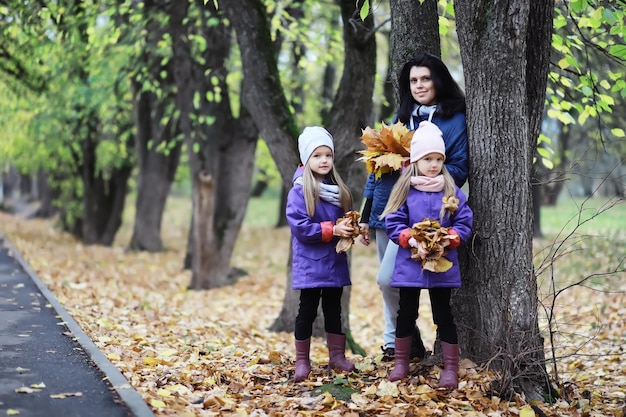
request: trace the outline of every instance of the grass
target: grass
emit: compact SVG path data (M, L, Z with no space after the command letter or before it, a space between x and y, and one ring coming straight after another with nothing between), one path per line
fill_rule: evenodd
M594 199L563 199L555 206L541 208L541 226L543 237L534 241L535 253L534 261L539 287L546 291L554 291L576 282L585 281L585 284L599 290L620 289L617 281L624 277L625 269L624 263L626 236L626 201L622 199L592 198Z

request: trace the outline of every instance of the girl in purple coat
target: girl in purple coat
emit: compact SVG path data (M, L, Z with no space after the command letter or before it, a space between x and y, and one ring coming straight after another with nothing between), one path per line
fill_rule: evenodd
M306 127L298 138L298 145L301 162L293 177L293 186L287 197L286 216L291 230L293 254L292 265L292 288L300 291L300 302L295 324L296 367L293 381L299 382L306 379L311 371L309 354L313 323L316 318L319 303L321 299L329 352L329 368L348 372L354 370L354 365L345 358L346 337L341 328L341 299L344 286L351 285L347 254L336 252L335 246L339 237L351 237L354 230L348 220L335 224L336 220L352 209L352 195L334 168L334 148L332 135L322 127Z
M451 289L461 287L461 278L456 247L462 242L466 242L471 234L473 215L465 195L458 187L444 165L445 157L445 147L441 131L432 123L423 121L415 132L411 143L410 164L402 174L392 190L389 201L381 217L385 218L387 232L390 239L399 246L392 279L392 287L400 287L400 301L396 327L395 352L396 364L389 378L392 382L408 376L412 335L418 315L420 289L428 289L433 316L441 342L444 364L444 369L440 376L439 386L443 388L456 388L458 384L458 361L459 351L456 328L450 304ZM441 226L447 228L452 239L444 241L445 250L442 255L453 265L445 272L433 272L422 267L422 262L411 259L411 248L416 248L420 257L424 259L429 255L425 248L410 233L411 226L426 219L438 220Z

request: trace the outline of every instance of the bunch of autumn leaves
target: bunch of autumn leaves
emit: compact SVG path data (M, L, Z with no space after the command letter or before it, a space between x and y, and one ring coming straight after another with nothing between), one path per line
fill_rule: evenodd
M362 155L358 160L365 162L368 174L375 174L376 180L384 174L400 170L410 156L410 146L413 134L404 124L398 122L391 125L383 123L380 130L368 127L362 130L361 140L367 149L358 152ZM425 218L420 222L414 224L410 231L411 237L415 238L428 252L428 256L422 259L419 255L416 248L411 249L413 260L421 261L424 269L436 272L442 272L448 270L452 264L442 256L445 252L446 242L449 238L447 228L443 227L435 220ZM337 254L349 250L358 236L363 233L359 225L360 215L357 211L349 211L336 222L344 221L350 219L349 223L354 229L353 235L349 237L342 237L336 245Z

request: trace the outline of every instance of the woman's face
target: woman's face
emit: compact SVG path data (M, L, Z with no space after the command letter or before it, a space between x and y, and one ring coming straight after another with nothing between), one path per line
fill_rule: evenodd
M416 102L422 105L432 105L436 104L436 90L432 79L430 69L422 66L415 66L411 68L409 76L409 84L412 95Z

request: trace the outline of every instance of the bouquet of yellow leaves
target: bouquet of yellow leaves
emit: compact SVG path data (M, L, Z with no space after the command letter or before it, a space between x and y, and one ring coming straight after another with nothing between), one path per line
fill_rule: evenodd
M349 219L348 224L354 228L352 236L348 237L341 237L336 245L336 252L339 253L348 251L354 243L354 239L359 236L362 232L359 224L360 214L356 211L352 210L345 213L344 217L337 219L336 224L343 222L347 219Z
M357 152L363 155L357 160L365 162L368 173L374 173L377 180L382 174L392 172L401 169L404 162L410 155L410 145L413 134L402 122L397 122L389 126L383 123L380 131L369 127L369 126L362 130L361 140L367 149Z
M444 272L448 270L452 267L452 263L444 257L445 249L449 244L449 240L455 238L448 234L448 228L441 227L439 222L435 220L424 218L424 220L414 224L410 231L410 235L421 245L427 250L428 254L424 259L420 256L417 248L411 248L411 258L417 261L421 261L423 269L435 272Z

